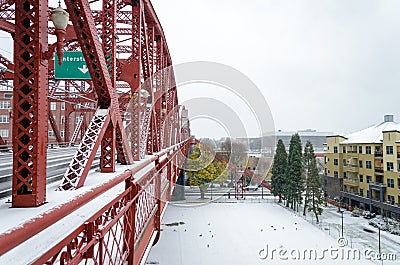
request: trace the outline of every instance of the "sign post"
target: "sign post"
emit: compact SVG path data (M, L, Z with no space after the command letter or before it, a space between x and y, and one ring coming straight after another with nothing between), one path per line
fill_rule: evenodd
M62 65L58 65L58 57L55 53L55 68L54 66L55 74L55 79L70 80L90 80L91 78L82 51L65 51L62 60Z

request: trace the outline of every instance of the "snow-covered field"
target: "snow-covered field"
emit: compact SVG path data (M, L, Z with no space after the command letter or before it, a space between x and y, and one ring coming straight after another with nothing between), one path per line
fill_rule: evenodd
M313 225L310 220L305 220L302 216L279 205L272 199L239 201L226 199L208 204L169 204L162 222L162 230L160 240L152 249L145 264L175 265L182 264L198 265L229 264L247 265L256 264L382 264L382 261L371 261L377 257L378 251L373 244L365 246L356 242L356 234L350 239L341 240L338 244L340 216L328 210L322 222L326 227ZM397 261L384 260L383 264L400 264L400 251L396 252ZM350 219L346 222L365 222L361 219ZM383 248L381 252L387 251L393 251L393 248ZM393 259L393 256L386 256L386 259ZM347 246L340 245L347 242ZM384 254L393 254L388 252Z

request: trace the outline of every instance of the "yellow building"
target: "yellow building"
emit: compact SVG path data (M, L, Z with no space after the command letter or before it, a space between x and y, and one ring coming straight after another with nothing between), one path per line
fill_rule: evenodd
M327 137L326 150L324 157L324 189L326 197L332 199L339 199L351 206L354 206L380 214L387 213L396 218L400 218L400 124L394 122L393 115L384 115L384 122L375 125L368 128L345 136L337 135Z

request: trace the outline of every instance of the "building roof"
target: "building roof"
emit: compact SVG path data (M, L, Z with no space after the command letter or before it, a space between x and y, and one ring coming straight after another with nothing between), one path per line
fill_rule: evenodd
M400 124L393 121L394 120L388 120L390 121L385 121L367 128L363 130L355 132L351 134L344 136L348 139L342 142L340 143L342 144L352 144L375 143L382 143L383 139L383 132L386 131L400 131Z

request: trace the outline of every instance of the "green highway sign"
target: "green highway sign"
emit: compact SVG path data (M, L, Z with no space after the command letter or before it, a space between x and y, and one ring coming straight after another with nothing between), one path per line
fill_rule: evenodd
M55 79L59 79L68 80L72 79L77 80L86 80L91 79L83 54L81 51L65 51L62 60L62 65L58 65L58 57L55 53Z

